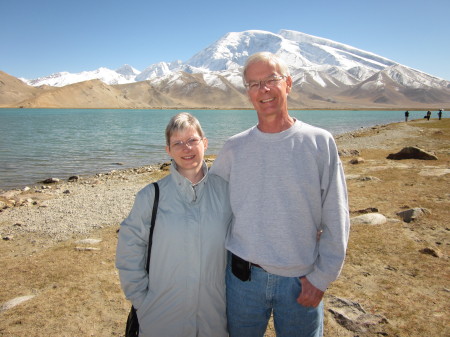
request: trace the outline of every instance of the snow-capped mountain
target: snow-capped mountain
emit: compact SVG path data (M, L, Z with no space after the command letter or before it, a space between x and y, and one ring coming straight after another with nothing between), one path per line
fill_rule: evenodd
M128 65L115 70L104 68L74 74L63 72L32 80L23 81L33 86L46 85L60 87L75 83L94 79L98 79L109 85L130 84L145 81L162 97L166 94L182 94L190 98L193 91L199 94L199 87L223 91L222 95L229 92L244 94L244 90L241 75L242 68L249 55L261 51L267 51L277 54L286 61L289 66L294 85L289 99L301 105L308 105L308 99L313 106L315 102L348 102L346 95L356 98L370 96L370 91L366 92L367 88L378 88L372 102L388 102L395 105L398 92L414 102L414 93L419 93L422 102L426 101L422 92L444 91L434 95L450 102L450 82L420 72L378 55L334 41L290 30L282 30L277 34L256 29L242 32L230 32L186 61L162 62L150 65L141 72ZM174 95L169 99L178 100ZM395 93L386 93L393 89ZM197 101L203 99L198 96Z
M268 51L280 55L289 65L294 76L298 71L320 73L325 72L332 76L333 71L338 77L339 69L343 70L346 74L340 74L340 83L345 77L347 84L353 84L353 78L360 81L366 79L378 71L397 63L377 55L344 44L294 31L282 30L277 34L265 31L252 30L241 32L230 32L211 45L193 56L186 62L177 61L169 63L163 62L151 65L141 72L128 65L123 66L115 71L105 68L74 74L63 72L50 75L45 77L27 81L27 83L36 86L42 85L61 86L86 80L99 79L108 84L123 84L135 81L152 80L182 71L190 73L220 73L227 76L224 72L239 73L248 56L259 51Z
M81 82L94 79L98 79L107 84L113 85L114 84L121 84L135 82L135 78L141 73L129 65L125 65L115 71L104 67L91 71L85 71L78 73L61 72L52 74L48 76L32 80L25 80L26 83L33 86L49 85L50 86L60 87L75 83Z

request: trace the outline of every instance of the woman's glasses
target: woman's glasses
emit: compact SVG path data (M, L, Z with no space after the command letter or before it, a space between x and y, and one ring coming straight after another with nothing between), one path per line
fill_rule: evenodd
M185 141L177 141L171 144L170 147L177 151L180 150L184 149L185 146L191 148L199 145L203 138L193 137Z

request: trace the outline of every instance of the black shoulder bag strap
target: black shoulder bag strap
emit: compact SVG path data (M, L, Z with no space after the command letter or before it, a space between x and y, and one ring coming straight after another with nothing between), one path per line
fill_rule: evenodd
M149 273L149 268L151 251L153 234L154 229L155 225L155 221L158 207L159 199L159 187L156 181L153 184L155 189L155 193L153 207L152 214L148 244L148 252L147 256L146 269L147 273Z
M149 272L150 257L151 251L153 233L158 206L159 200L159 186L155 181L153 184L155 189L155 193L152 214L150 229L149 237L147 258L146 265L146 270L148 274ZM132 306L126 322L126 329L125 336L128 337L134 336L133 337L139 336L139 323L136 311L136 309Z

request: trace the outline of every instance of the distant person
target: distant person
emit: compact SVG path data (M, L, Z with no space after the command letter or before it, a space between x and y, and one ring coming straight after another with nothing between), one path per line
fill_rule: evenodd
M409 121L408 120L409 115L409 111L406 111L405 114L405 122Z
M218 176L209 174L204 158L204 153L207 148L208 142L197 119L188 113L179 113L172 118L166 128L166 151L172 159L171 174L158 181L160 192L159 204L153 236L149 272L145 268L150 225L155 189L152 184L148 185L137 194L132 210L120 227L116 257L116 262L123 291L136 309L140 327L140 336L174 337L191 336L208 337L217 336L224 337L228 336L226 322L225 276L227 252L225 248L225 239L232 216L229 200L228 183Z
M430 119L431 115L431 111L427 111L426 118L428 121Z
M443 111L441 108L438 113L438 117L440 121L442 119L442 115Z
M288 115L287 97L293 84L287 65L271 53L264 52L251 55L244 66L243 79L247 94L257 113L258 124L230 138L224 145L212 167L211 173L219 175L230 183L230 196L233 213L233 222L225 245L232 255L227 270L227 314L230 337L263 336L272 312L277 336L287 336L318 337L323 335L323 296L329 284L337 278L343 265L349 233L349 215L346 183L342 166L333 137L329 132L309 125Z

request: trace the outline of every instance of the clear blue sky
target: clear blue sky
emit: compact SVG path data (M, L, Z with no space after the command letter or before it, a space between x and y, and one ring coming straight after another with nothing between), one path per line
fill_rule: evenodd
M142 71L149 65L162 61L187 60L196 53L213 43L227 33L256 29L276 33L282 29L294 30L344 43L388 58L405 65L445 79L450 81L450 0L444 0L282 0L230 0L226 1L204 0L182 1L174 0L0 0L0 70L14 76L31 79L62 71L77 72L105 67L116 69L126 63Z

